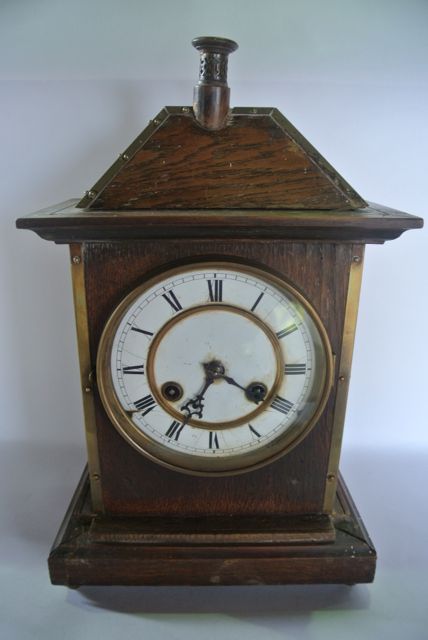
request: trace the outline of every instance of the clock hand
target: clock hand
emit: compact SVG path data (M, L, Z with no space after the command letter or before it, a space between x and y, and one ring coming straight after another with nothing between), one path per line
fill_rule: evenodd
M200 392L195 397L190 399L180 407L180 410L186 412L187 414L183 423L185 426L190 419L190 418L195 415L199 418L202 418L204 405L203 405L202 401L206 392L209 387L214 381L215 378L212 372L208 370L206 365L204 365L205 371L205 380L204 385Z
M232 377L224 375L217 376L224 380L229 384L237 387L243 390L244 391L246 391L246 387L244 387L237 383Z
M227 383L237 387L244 391L246 396L248 400L255 402L257 404L265 398L267 392L267 388L263 383L257 382L250 383L247 387L244 387L239 384L232 378L223 374L218 374L217 377L224 379Z
M196 397L188 400L180 409L188 414L185 418L184 425L188 422L193 415L195 415L199 418L202 418L204 405L203 405L202 401L208 388L215 380L224 376L225 368L221 362L217 360L213 360L207 363L202 363L205 373L205 382L203 388Z
M195 397L190 399L181 406L179 409L187 414L184 419L183 426L187 424L190 419L194 416L201 418L203 417L203 410L204 406L202 401L209 386L217 379L223 379L229 384L237 387L244 391L247 399L257 404L265 398L267 391L267 387L262 383L258 382L250 383L246 388L238 383L231 377L225 374L225 368L220 361L214 360L208 363L203 363L205 374L205 380L203 388Z

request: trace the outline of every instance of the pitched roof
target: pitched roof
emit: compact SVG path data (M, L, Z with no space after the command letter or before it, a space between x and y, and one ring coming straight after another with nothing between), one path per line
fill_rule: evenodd
M197 124L190 107L165 107L78 203L80 208L117 210L154 209L276 209L313 210L356 209L366 207L366 203L355 191L276 108L233 108L228 125L219 131L207 131Z

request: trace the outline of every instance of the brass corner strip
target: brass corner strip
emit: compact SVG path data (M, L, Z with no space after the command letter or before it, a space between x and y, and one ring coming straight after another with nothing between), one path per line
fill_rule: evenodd
M88 461L88 466L92 506L93 510L99 513L104 513L104 507L102 493L102 480L99 457L95 415L95 409L93 391L92 369L89 342L89 331L87 317L86 295L84 265L84 245L78 244L70 244L71 269L78 347L83 405Z
M337 487L339 471L339 463L349 386L357 319L363 268L364 251L365 245L354 245L351 258L345 312L339 367L336 381L337 387L333 421L333 426L323 507L324 512L329 513L333 511Z
M75 207L82 209L90 208L95 202L103 191L111 181L119 172L132 158L169 117L170 113L167 108L163 108L154 119L150 120L148 124L145 128L118 157L115 161L92 187L91 189L87 190Z

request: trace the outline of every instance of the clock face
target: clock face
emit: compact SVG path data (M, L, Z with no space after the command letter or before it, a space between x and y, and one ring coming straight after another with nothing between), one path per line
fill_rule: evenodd
M114 425L132 446L155 461L183 472L210 475L244 472L270 462L287 451L305 436L321 413L331 388L332 358L327 336L316 313L302 295L282 280L266 271L245 265L219 261L191 264L167 271L139 287L126 297L113 313L101 338L97 363L97 380L103 404Z

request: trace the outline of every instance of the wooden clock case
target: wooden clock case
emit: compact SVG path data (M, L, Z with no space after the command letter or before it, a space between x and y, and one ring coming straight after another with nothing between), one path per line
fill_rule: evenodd
M227 108L227 120L219 127L203 127L195 114L204 114L204 108L172 107L164 108L80 202L72 200L18 220L17 227L35 230L42 238L70 245L71 261L88 453L88 464L51 551L49 565L52 583L73 586L92 584L163 585L325 583L371 582L375 569L376 553L339 473L339 459L349 379L365 244L394 239L405 230L422 226L421 219L377 205L368 205L275 108ZM172 471L149 460L128 444L112 426L97 392L95 364L101 332L113 309L133 289L149 277L175 264L210 259L250 263L275 272L299 289L317 311L328 334L335 358L334 382L326 407L316 424L304 440L276 462L238 476L198 477Z

